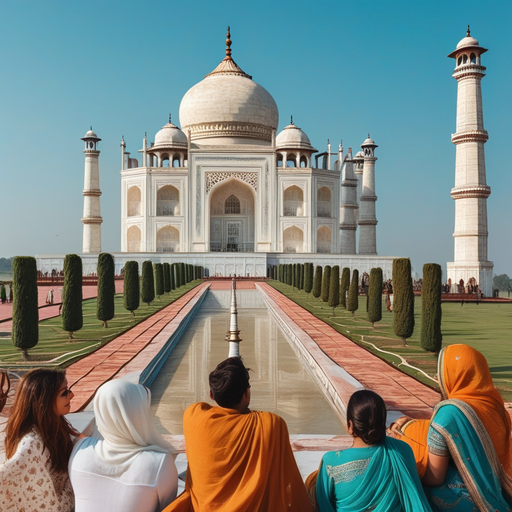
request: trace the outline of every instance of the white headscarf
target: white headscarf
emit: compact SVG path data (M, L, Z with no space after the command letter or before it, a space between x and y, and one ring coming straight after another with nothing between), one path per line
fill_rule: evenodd
M117 470L123 465L128 464L142 451L151 451L163 453L175 453L173 447L157 432L150 414L150 407L151 395L149 389L141 385L132 383L121 379L115 379L106 383L99 388L94 399L94 410L97 428L104 438L101 442L96 443L95 450L97 454L105 463L117 466Z

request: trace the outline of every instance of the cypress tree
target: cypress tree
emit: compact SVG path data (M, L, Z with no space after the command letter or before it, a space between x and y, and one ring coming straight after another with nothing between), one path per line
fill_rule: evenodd
M0 288L0 299L2 304L4 304L6 302L7 298L6 289L4 284L2 284Z
M169 267L169 275L170 287L170 291L172 291L177 288L176 287L175 270L175 266L174 264L170 264Z
M306 262L305 267L304 289L306 293L311 293L313 286L313 263L307 263Z
M178 265L177 263L173 263L171 266L172 274L174 278L174 282L175 288L173 289L176 289L180 287L179 274Z
M383 277L382 270L379 266L378 268L372 268L370 272L368 293L367 298L367 305L368 319L374 328L374 324L382 319L382 282Z
M12 264L13 282L11 285L13 287L12 332L12 341L13 345L21 349L23 359L28 361L29 357L27 351L37 345L38 341L38 304L37 271L36 260L32 257L15 257Z
M124 308L129 311L135 316L135 310L139 308L140 300L140 290L139 267L137 261L129 261L125 263L124 274Z
M398 258L393 261L393 273L392 277L393 285L393 309L394 331L396 335L402 339L404 346L406 346L406 339L412 336L414 329L414 297L411 270L411 264L409 258Z
M352 279L350 283L347 301L346 309L351 312L353 317L358 308L358 287L359 273L357 269L353 269Z
M316 298L320 297L321 292L322 276L322 268L321 266L317 266L315 270L312 292L313 296Z
M164 288L164 292L168 294L171 290L170 281L170 266L168 262L164 262L163 265L163 270Z
M279 264L278 267L278 280L281 282L283 282L283 264Z
M274 265L273 267L273 271L272 278L273 280L277 280L277 265Z
M187 275L188 278L187 283L190 283L193 279L192 264L188 264L187 266L188 270Z
M300 264L296 263L298 264L295 264L295 288L300 289Z
M187 284L186 277L186 268L185 263L181 262L179 264L180 280L181 286L183 286Z
M141 296L141 300L149 306L155 297L154 277L153 272L153 266L152 262L148 260L143 262L142 267L142 277Z
M347 307L346 301L347 296L347 292L349 288L350 284L350 269L346 266L342 271L342 275L341 279L339 297L340 295L340 305L346 309Z
M301 264L301 274L300 289L302 290L304 289L305 271L305 264Z
M160 297L164 292L164 284L163 265L160 263L153 263L153 270L155 285L155 293L158 299L160 299Z
M322 302L327 302L329 297L329 293L331 274L331 266L327 265L324 268L323 272L321 288L321 298Z
M296 264L292 264L292 286L295 287L296 287Z
M97 294L97 306L96 315L97 319L103 322L103 327L108 327L108 321L114 318L115 312L115 267L114 260L111 254L107 253L102 253L98 255L97 273L98 277Z
M64 280L62 296L62 323L63 329L69 333L69 340L73 339L73 332L80 330L83 325L82 300L82 260L77 254L70 254L65 256L64 265Z
M339 296L340 284L339 286L340 279L339 274L340 270L338 265L334 265L331 270L331 276L329 290L328 303L329 307L333 307L333 316L334 314L334 310L339 304Z
M432 263L423 265L423 280L421 292L422 308L420 341L422 349L439 354L442 344L441 319L442 318L441 297L441 287L442 273L441 266L437 264Z

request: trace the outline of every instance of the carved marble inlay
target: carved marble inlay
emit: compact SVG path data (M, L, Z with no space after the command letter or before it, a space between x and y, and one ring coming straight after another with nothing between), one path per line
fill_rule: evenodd
M248 184L257 192L258 188L258 172L224 172L206 172L206 193L208 194L214 186L220 183L229 179L235 178Z
M183 130L188 129L191 133L192 140L214 137L237 137L257 139L263 140L267 142L271 142L272 132L272 128L267 126L249 123L233 122L222 122L206 123L191 125L183 128Z
M201 237L201 203L202 205L201 196L201 166L197 164L196 169L196 233L197 237Z
M269 199L268 195L269 193L269 165L266 161L265 170L265 185L264 204L264 208L263 231L263 239L268 241L268 227L269 205Z

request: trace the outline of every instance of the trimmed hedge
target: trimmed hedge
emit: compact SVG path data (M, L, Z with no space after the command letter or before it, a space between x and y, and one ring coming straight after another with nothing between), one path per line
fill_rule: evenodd
M21 350L23 359L28 360L28 350L36 346L38 342L38 304L37 271L36 260L32 257L15 257L12 264L13 282L11 286L13 287L12 332L12 341L13 345Z
M322 268L321 266L317 266L315 270L314 278L313 283L312 295L316 298L320 297L321 292L322 278Z
M107 253L102 253L98 255L97 273L98 277L97 294L97 304L96 315L97 319L103 322L103 327L108 328L108 321L114 318L115 312L115 267L114 260L111 254Z
M342 271L342 275L341 279L339 297L340 295L340 305L347 309L347 292L349 288L350 284L350 269L346 266Z
M140 289L139 266L137 261L127 261L124 268L124 289L123 294L124 304L124 308L129 311L134 315L140 304Z
M313 274L314 270L313 263L305 263L304 289L305 293L311 293L313 286Z
M347 300L346 309L351 312L353 317L358 308L358 302L359 304L358 295L358 289L359 273L357 269L354 269L352 275L352 279L350 283L348 295Z
M330 265L326 265L323 270L322 282L321 287L321 299L323 302L327 302L329 297L330 280L331 272L331 267Z
M155 286L155 293L158 299L160 299L160 296L164 294L164 286L163 265L160 263L153 263L153 270Z
M148 307L155 298L155 291L153 270L153 266L152 262L148 260L143 262L142 267L142 275L141 298L142 302L147 303Z
M422 308L421 324L420 343L422 348L427 351L437 353L441 350L442 342L441 321L442 317L441 298L441 290L442 270L440 265L432 263L423 265L423 280L421 292Z
M406 344L406 339L412 336L415 322L414 317L414 297L411 270L411 264L409 258L398 258L393 261L393 273L392 277L393 285L393 324L395 334L402 339L405 346Z
M340 275L340 269L338 265L334 265L331 270L331 274L329 290L328 303L329 307L336 308L339 304L339 292L340 288L339 284L340 280L339 273Z
M164 288L164 292L166 293L170 293L171 289L170 274L170 266L168 262L164 262L163 265L163 270Z
M82 260L77 254L70 254L65 256L64 265L64 280L62 296L62 328L69 333L69 340L73 339L73 333L81 329L83 325L82 296Z
M367 300L367 305L368 319L374 328L374 324L382 319L382 291L383 275L382 270L379 266L378 268L372 268L370 272L368 293Z

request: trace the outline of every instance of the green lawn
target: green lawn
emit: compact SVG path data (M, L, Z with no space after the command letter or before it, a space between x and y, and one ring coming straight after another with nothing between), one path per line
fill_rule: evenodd
M408 342L408 346L403 348L401 340L394 335L392 313L388 312L383 304L382 321L376 324L374 330L366 318L366 297L359 297L359 308L354 317L346 309L336 308L335 312L319 299L277 281L268 281L269 284L355 342L425 383L432 386L436 386L433 380L437 372L437 356L424 351L419 344L421 320L421 298L416 296L415 307L415 332ZM492 304L484 303L476 304L444 303L442 307L443 313L442 327L443 337L443 346L458 343L464 343L473 347L482 352L488 361L495 384L505 400L512 401L512 304Z
M173 291L169 295L165 294L159 299L155 299L150 306L141 303L134 316L123 307L123 294L116 294L115 301L115 318L108 322L108 328L103 328L101 322L96 319L96 298L83 301L83 313L84 325L82 329L74 333L74 340L68 342L68 333L62 329L62 320L60 316L39 322L39 343L29 351L30 362L22 362L21 353L13 344L10 338L0 338L0 364L3 368L16 369L27 368L38 366L66 367L74 361L94 351L164 307L170 304L202 282L196 280Z

